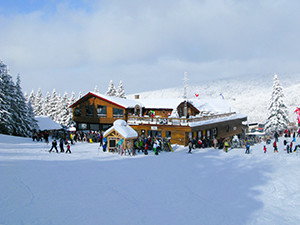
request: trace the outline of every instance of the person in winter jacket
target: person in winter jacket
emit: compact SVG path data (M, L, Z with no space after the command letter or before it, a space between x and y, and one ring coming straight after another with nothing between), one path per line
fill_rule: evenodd
M57 144L57 142L55 138L52 142L52 146L50 150L49 149L49 153L52 152L53 148L55 148L56 152L57 153L58 153Z
M60 141L60 145L59 143L60 148L60 152L63 153L64 151L64 141L61 137Z
M249 154L250 154L250 144L248 140L246 143L246 152L244 153Z
M290 153L292 153L293 141L291 141L290 144Z
M224 151L227 152L228 152L229 144L227 140L224 142Z
M218 141L215 137L213 141L214 149L218 148L217 147Z
M70 153L71 155L70 144L68 141L67 145L67 149L66 153Z
M157 139L156 139L153 145L155 155L158 155L158 151L159 143Z
M188 153L193 153L191 152L193 147L193 143L190 139L188 145L189 146L189 150Z
M274 151L275 152L273 153L278 152L276 139L273 144Z
M264 153L268 152L267 151L267 149L265 145L264 144L263 151L264 149Z

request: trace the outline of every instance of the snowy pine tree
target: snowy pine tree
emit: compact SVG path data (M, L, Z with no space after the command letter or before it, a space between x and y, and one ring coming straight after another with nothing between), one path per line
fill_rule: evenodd
M51 96L49 92L47 92L45 99L43 103L42 111L42 115L50 117L50 113L48 112L50 112L51 104Z
M94 89L94 92L99 93L99 91L97 85L96 85Z
M60 101L57 107L58 110L57 115L57 119L56 121L62 125L65 126L69 125L67 123L70 111L69 110L69 100L67 92L66 91L61 99L60 97Z
M126 98L125 93L123 86L123 82L121 80L118 87L118 88L116 92L116 97L125 98Z
M44 106L43 101L44 101L42 95L41 89L39 88L37 93L35 97L34 112L36 115L41 116L42 116L44 112L43 111L43 104Z
M112 80L110 80L109 86L107 91L105 95L110 96L116 96L116 89Z
M82 98L82 93L83 92L79 91L77 100L81 98Z
M280 84L279 83L278 76L274 74L274 79L273 83L272 94L270 101L270 103L268 109L268 118L265 125L265 131L268 133L276 132L277 131L281 131L287 128L289 121L287 112L287 108L284 101L284 97L283 90Z
M14 86L11 75L9 73L7 66L1 60L0 63L0 113L0 133L11 134L13 133L13 127L14 122L12 116L12 112L11 105L13 101L15 87Z
M59 96L58 98L57 93L55 89L53 89L52 96L50 100L49 106L48 117L49 117L53 120L56 121L58 120L59 104Z
M31 136L32 131L33 129L37 129L37 123L34 117L34 113L30 110L33 110L27 104L21 88L21 83L20 76L18 75L16 84L15 93L15 100L13 108L14 114L13 112L14 124L14 135L23 136Z

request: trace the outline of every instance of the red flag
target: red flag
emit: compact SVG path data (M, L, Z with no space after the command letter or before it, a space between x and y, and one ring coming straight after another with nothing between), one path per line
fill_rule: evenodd
M196 95L194 96L199 97L199 94L197 93L194 94Z

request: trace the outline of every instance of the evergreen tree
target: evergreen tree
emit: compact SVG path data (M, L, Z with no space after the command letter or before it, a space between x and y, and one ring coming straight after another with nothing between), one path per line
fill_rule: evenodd
M126 98L125 93L123 86L123 82L121 80L118 87L118 88L116 92L116 96L122 98Z
M57 122L61 124L62 125L67 126L67 124L69 113L69 100L67 92L66 91L61 99L60 97L60 102L58 106L58 115Z
M110 80L109 86L107 91L105 95L110 96L116 96L116 89L112 80Z
M9 73L7 66L1 60L0 63L0 113L0 132L3 133L8 134L12 134L14 125L13 127L14 122L12 116L12 112L11 105L13 100L15 87L14 86L11 75Z
M79 91L77 100L81 98L82 98L82 93L83 92Z
M34 93L34 90L32 90L28 98L28 102L26 103L30 102L33 109L35 109L35 104L36 100L35 102L36 97Z
M37 93L35 97L35 102L34 107L35 105L34 112L35 114L39 116L42 116L44 112L43 111L43 100L44 102L42 95L41 89L39 88Z
M97 85L96 85L94 89L94 92L99 93L99 91Z
M42 115L50 117L50 113L48 112L50 112L51 104L51 96L49 92L47 92L45 99L43 103Z
M265 125L265 129L267 133L273 133L271 132L281 131L287 128L289 121L287 112L287 108L284 101L284 97L283 90L280 84L279 83L278 76L274 74L274 79L273 83L272 94L269 105L268 110L268 118Z
M12 105L14 113L13 112L14 124L14 134L20 136L30 136L32 130L37 128L37 123L34 117L34 113L29 111L33 109L31 109L26 102L25 98L22 91L20 83L21 83L20 76L18 75L16 84L15 93L15 100L13 105Z
M52 96L50 100L48 115L52 120L57 121L58 117L59 101L59 96L58 98L57 93L55 89L53 89Z

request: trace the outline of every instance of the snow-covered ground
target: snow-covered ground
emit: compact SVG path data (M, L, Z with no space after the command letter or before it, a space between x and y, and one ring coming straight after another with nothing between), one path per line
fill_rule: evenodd
M0 135L0 224L12 225L17 224L117 224L214 224L300 224L300 181L299 177L300 167L300 153L287 154L283 149L283 138L279 144L279 153L274 153L269 144L267 154L263 154L263 143L252 146L250 155L244 154L244 149L233 149L226 153L220 150L210 149L193 150L193 154L187 154L187 149L180 146L174 146L175 152L168 153L164 152L157 156L151 152L147 157L141 154L135 157L126 156L98 151L98 144L79 143L71 146L72 154L56 153L47 153L50 147L43 143L33 142L29 139ZM296 142L300 144L300 139Z

